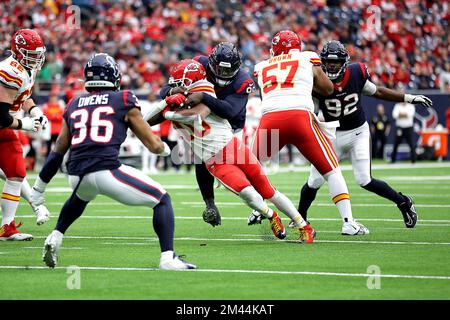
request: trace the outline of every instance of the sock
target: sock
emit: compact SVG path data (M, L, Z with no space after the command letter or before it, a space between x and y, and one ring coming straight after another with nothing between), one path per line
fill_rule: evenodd
M30 185L27 179L25 177L24 179L21 186L21 197L27 201L31 206L31 192L32 190ZM34 207L33 208L34 210Z
M254 210L269 218L272 218L273 214L273 210L269 208L262 197L252 186L248 186L241 190L242 191L238 194L248 206Z
M6 179L2 195L0 202L0 206L2 211L2 226L6 224L10 224L14 219L20 199L20 193L22 181L15 181Z
M268 200L273 203L278 209L294 221L297 226L302 227L306 225L305 221L296 209L292 203L285 195L278 191L275 191L275 193L273 197Z
M209 199L214 199L214 178L207 169L204 163L200 163L202 164L196 164L195 166L195 170L197 182L204 200Z
M374 179L372 179L367 185L363 186L362 187L367 190L387 199L390 200L398 205L404 202L405 201L404 197L394 190L385 182L380 180Z
M158 205L154 206L153 223L153 227L159 239L161 250L160 252L173 251L174 225L174 214L169 194L166 193L161 199Z
M62 209L58 219L57 224L55 229L63 234L64 234L69 227L75 220L79 218L87 206L88 202L82 200L74 193L72 193L71 197L66 201Z
M315 199L318 191L320 189L315 189L310 187L307 182L302 188L300 195L300 197L298 209L299 213L302 215L303 219L307 220L307 212L312 203Z
M353 221L352 211L351 207L350 198L348 193L348 189L345 181L340 170L336 169L329 173L324 176L327 180L329 187L329 191L333 201L336 205L343 220L343 221L348 222Z

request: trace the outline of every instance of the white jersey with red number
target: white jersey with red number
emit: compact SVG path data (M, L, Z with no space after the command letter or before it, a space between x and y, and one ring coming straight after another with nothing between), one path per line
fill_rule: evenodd
M21 108L24 102L31 96L32 90L35 80L36 74L35 70L31 71L31 76L28 72L20 63L11 56L6 59L0 62L0 82L4 87L14 89L18 91L14 99L13 105L10 109L10 113L13 114L17 113Z
M220 151L232 140L233 136L232 128L228 120L222 118L211 112L203 121L199 118L196 125L188 124L172 120L175 128L180 131L187 141L190 141L192 149L195 155L205 161L216 155ZM214 89L214 85L206 80L201 80L192 84L187 88L189 93L202 92L210 95L216 97Z
M292 50L287 54L282 54L261 62L255 65L254 74L258 79L258 83L261 89L262 101L262 113L264 114L269 112L304 109L314 112L314 104L312 98L312 93L314 78L312 69L314 65L320 65L320 58L315 52L307 51Z

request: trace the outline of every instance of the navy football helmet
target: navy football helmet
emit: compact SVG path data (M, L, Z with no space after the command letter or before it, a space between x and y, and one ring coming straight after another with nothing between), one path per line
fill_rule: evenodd
M340 42L336 40L331 40L326 43L321 52L320 56L322 64L322 68L327 75L331 80L335 80L344 74L345 71L350 60L350 57L348 52L344 45Z
M87 91L91 91L105 89L119 90L120 86L121 78L121 73L118 65L114 58L109 55L105 53L95 53L89 60L86 65L84 69L85 87Z
M231 83L238 72L241 64L241 58L238 50L234 44L227 42L222 42L214 47L213 52L209 55L208 62L208 68L212 75L212 79L215 84L222 87L227 85Z

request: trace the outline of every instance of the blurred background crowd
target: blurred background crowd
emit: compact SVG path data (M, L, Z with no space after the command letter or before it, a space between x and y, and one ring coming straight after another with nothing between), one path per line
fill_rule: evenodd
M177 59L208 53L214 45L223 40L234 42L239 45L245 67L251 71L255 63L269 56L270 38L277 30L289 28L296 31L303 39L305 49L319 51L327 40L338 39L347 45L353 60L366 62L374 81L392 88L417 89L438 89L450 92L449 25L449 4L445 1L411 0L301 0L225 0L164 1L160 0L0 0L0 57L6 56L11 36L19 27L36 28L43 36L48 51L46 64L38 77L39 89L48 90L51 83L59 83L77 90L77 79L82 77L83 66L93 51L105 51L114 56L120 63L124 74L123 87L135 89L158 89L165 81L170 67ZM79 9L81 19L76 18Z

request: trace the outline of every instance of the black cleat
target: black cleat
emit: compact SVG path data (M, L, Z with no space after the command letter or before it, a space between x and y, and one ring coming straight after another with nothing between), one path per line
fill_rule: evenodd
M248 218L248 225L261 224L261 221L264 219L266 219L266 217L258 212L259 211L253 210L251 214Z
M401 212L402 213L405 225L408 228L414 228L417 222L418 217L415 208L413 200L410 196L403 195L401 192L399 194L403 196L405 198L405 202L401 203L402 204L397 205Z
M221 217L218 209L215 204L209 204L203 212L203 220L207 223L211 224L214 227L220 225L221 225Z

